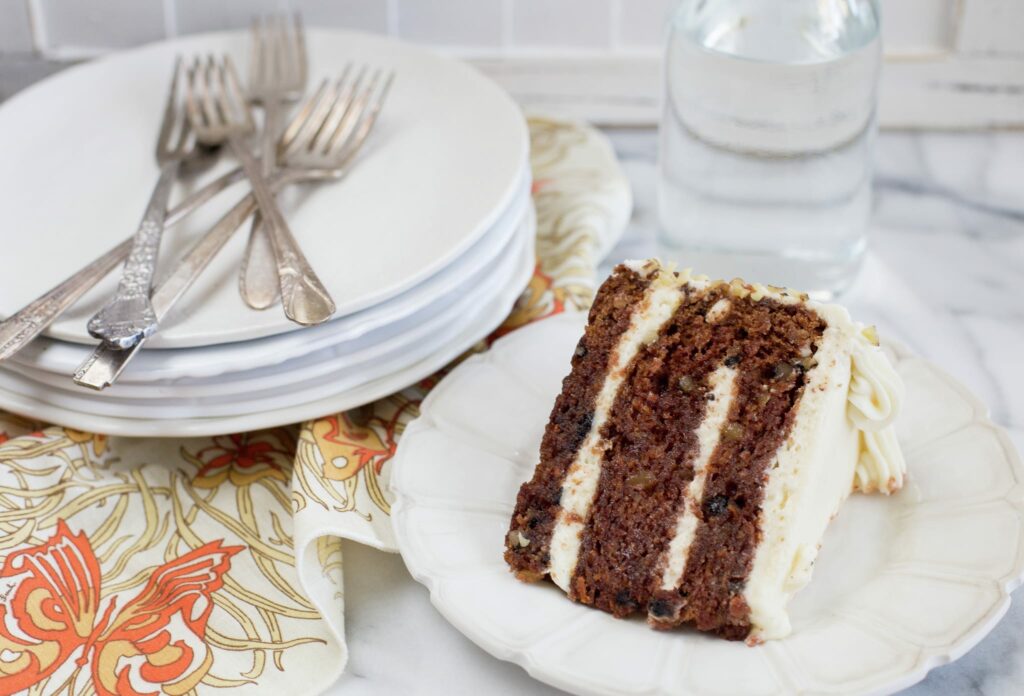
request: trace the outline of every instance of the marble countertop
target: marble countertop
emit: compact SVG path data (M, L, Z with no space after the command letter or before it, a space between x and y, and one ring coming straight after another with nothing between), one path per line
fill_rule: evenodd
M858 292L885 292L889 284L913 300L891 306L876 316L857 315L859 319L875 322L960 379L990 406L993 420L1008 428L1018 449L1024 450L1024 133L946 134L884 133L877 142L876 194L869 267L855 286L849 296L856 315ZM531 679L520 667L491 658L447 624L430 605L427 590L412 580L399 557L345 541L346 634L351 658L346 673L328 692L340 696L391 694L553 694L559 692ZM988 696L1017 696L1024 679L1024 596L1019 591L1005 618L979 645L953 664L934 669L925 680L903 693L915 696L939 696L972 693ZM651 130L608 130L634 189L636 206L629 229L609 260L642 257L653 253L656 222L654 199L657 138ZM55 70L57 65L0 57L0 99Z

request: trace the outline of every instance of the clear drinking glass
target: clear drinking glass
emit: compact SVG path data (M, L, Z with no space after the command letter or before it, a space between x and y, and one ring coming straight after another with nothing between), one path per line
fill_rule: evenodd
M804 290L819 298L831 298L853 280L864 253L871 205L872 148L876 129L875 108L880 57L879 12L875 0L682 0L671 22L665 54L665 89L659 152L660 255L718 278L741 277Z

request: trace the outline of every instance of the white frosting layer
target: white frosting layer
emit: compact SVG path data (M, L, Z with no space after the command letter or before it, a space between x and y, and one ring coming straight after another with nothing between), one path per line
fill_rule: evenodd
M677 588L684 574L690 547L694 538L698 523L697 513L702 503L708 463L718 445L722 428L726 423L735 396L737 371L733 368L721 367L711 373L708 379L714 399L708 402L703 420L697 428L698 452L694 462L694 476L685 492L683 510L678 517L673 536L669 546L662 578L662 590L673 590Z
M769 467L759 522L761 537L743 593L750 610L751 642L782 637L791 632L786 606L791 596L809 582L821 539L828 524L852 489L893 491L901 485L905 465L891 425L902 398L902 384L878 347L872 345L861 327L850 320L845 308L808 303L828 324L814 357L818 364L809 374L792 428Z
M670 319L681 302L683 295L666 273L652 282L613 354L607 376L595 404L591 428L568 471L561 493L561 509L553 531L550 546L550 562L548 570L551 579L566 592L578 559L582 531L596 492L601 470L601 463L608 444L600 435L601 429L606 422L620 387L626 376L627 368L639 350L656 339L663 324Z
M881 349L863 331L858 334L852 353L852 376L848 401L848 417L861 430L858 462L855 471L854 490L867 493L878 491L888 494L902 487L906 467L892 424L901 407L905 392L902 381Z

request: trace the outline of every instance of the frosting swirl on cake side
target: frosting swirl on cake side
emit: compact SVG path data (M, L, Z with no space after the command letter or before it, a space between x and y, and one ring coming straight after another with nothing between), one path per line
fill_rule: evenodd
M879 346L873 330L869 328L858 332L851 355L851 379L847 405L847 415L860 432L858 458L853 485L854 490L866 493L877 491L888 494L902 487L906 464L897 441L893 423L900 409L905 393L903 382Z

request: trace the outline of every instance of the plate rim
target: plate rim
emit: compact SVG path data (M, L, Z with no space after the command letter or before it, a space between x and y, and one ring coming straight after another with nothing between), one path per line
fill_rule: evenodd
M393 460L391 487L394 496L391 519L399 552L413 578L428 589L431 603L449 623L493 657L516 664L540 681L576 694L597 694L610 696L619 692L593 688L570 681L538 660L526 649L503 645L456 611L440 594L439 579L417 565L419 559L411 549L412 542L406 535L401 519L410 510L416 508L416 501L403 486L401 471L410 448L400 445ZM948 645L932 647L917 645L918 653L911 667L885 683L870 685L864 690L850 693L883 694L907 688L923 680L931 670L959 659L984 639L1006 614L1012 600L1011 593L1024 583L1024 554L1018 553L1013 569L1003 578L992 578L992 584L999 588L999 596L984 611L973 627ZM883 345L891 349L899 362L908 360L920 363L945 385L954 389L973 410L973 418L942 437L948 436L970 426L980 426L995 434L1007 457L1007 464L1018 476L1018 486L1024 482L1024 462L1004 429L992 422L987 406L964 385L937 365L917 355L899 341L883 341ZM523 332L538 331L555 323L574 322L581 333L586 324L586 312L568 311L540 320L500 339L485 353L472 356L447 375L422 402L419 416L408 425L403 435L402 443L411 442L419 432L433 429L436 424L431 413L432 403L444 394L440 388L445 380L452 378L459 371L490 363L519 334L519 340L525 340ZM1011 505L1020 521L1024 521L1024 500ZM664 694L660 686L655 693ZM695 696L702 692L690 691Z

